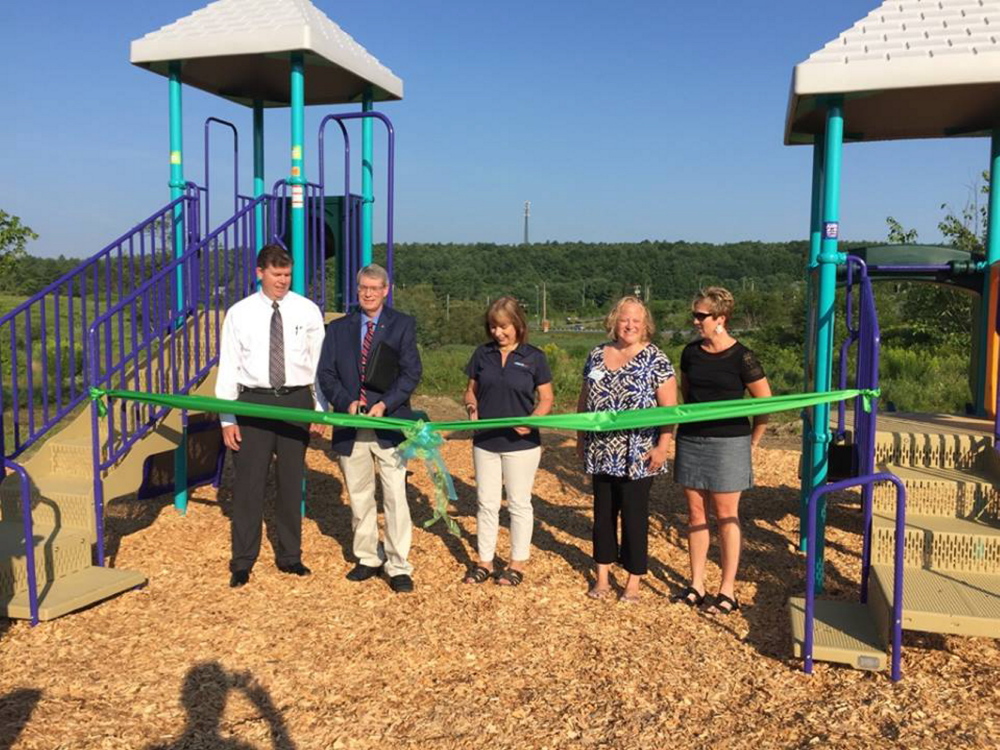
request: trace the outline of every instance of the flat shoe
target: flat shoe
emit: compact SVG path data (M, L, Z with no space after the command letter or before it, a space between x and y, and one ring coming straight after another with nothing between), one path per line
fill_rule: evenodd
M676 593L669 598L670 603L682 603L688 606L695 607L701 606L705 600L705 594L701 594L691 586L687 586L682 590Z
M618 602L624 604L635 604L639 602L640 598L638 594L627 594L623 592L619 597Z
M507 568L495 576L495 582L497 585L514 587L518 585L522 582L524 577L522 572L518 570L510 568Z
M299 562L287 565L279 564L276 566L280 572L298 576L307 576L311 574L311 570L300 562Z
M610 588L599 588L595 586L588 590L586 593L587 596L592 599L599 600L604 598L611 593Z
M346 574L346 579L355 582L361 582L367 580L380 574L383 566L373 567L359 563Z
M468 584L480 584L486 582L493 574L493 572L480 564L469 570L463 579L463 583Z
M399 574L390 577L389 581L390 587L395 593L411 593L414 589L413 579L407 574Z
M247 570L241 570L239 571L234 571L231 575L229 586L232 588L238 588L244 586L249 582L250 572Z
M740 609L740 604L738 599L729 597L720 593L713 598L707 598L702 608L705 613L715 615L728 615Z

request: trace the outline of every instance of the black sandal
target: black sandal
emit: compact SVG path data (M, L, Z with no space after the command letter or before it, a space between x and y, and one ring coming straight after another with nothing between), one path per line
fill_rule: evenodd
M714 597L714 600L707 601L704 607L704 611L708 614L713 614L729 615L741 608L738 599L729 597L720 593Z
M682 590L671 596L668 600L672 603L682 603L691 607L697 607L702 605L705 600L705 594L701 594L691 586L687 586Z
M517 586L522 582L524 577L522 572L518 570L510 568L506 568L495 576L495 583L498 585L502 585ZM507 584L500 583L501 580L506 581Z
M463 579L463 583L470 584L482 584L492 576L493 572L480 564L469 570Z

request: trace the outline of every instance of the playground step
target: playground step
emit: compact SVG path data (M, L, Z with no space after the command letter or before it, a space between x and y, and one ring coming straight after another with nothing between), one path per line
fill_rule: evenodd
M897 464L882 464L878 470L893 473L905 482L907 493L907 514L963 518L971 520L994 521L1000 520L1000 494L989 472L983 469L967 469L901 466ZM893 515L895 511L896 491L892 485L883 483L875 486L873 494L873 503L876 511L885 515Z
M91 542L84 533L68 529L47 526L35 525L33 530L36 580L39 587L91 566L92 562ZM23 527L20 523L0 522L0 596L14 595L27 589L27 569Z
M1000 528L986 523L958 518L948 518L937 516L924 516L907 513L904 558L908 574L911 569L923 568L929 570L991 574L1000 576ZM872 540L872 563L892 564L895 545L895 516L877 514L873 517Z
M144 584L147 579L140 572L90 566L58 579L45 586L39 585L39 620L51 620ZM29 599L26 590L12 596L0 590L0 614L9 618L30 619Z
M815 606L813 660L846 664L857 669L872 670L885 670L887 665L887 654L872 614L867 606L856 602L817 600ZM788 600L794 655L800 659L803 655L805 612L804 598L794 596Z
M32 513L34 522L39 525L71 529L85 533L92 542L96 541L92 494L93 490L92 479L75 476L48 476L42 478L40 486L32 480L31 493ZM16 475L8 475L0 485L0 520L20 524L22 519L20 482Z
M950 432L916 431L888 431L880 424L876 434L875 462L917 467L960 468L974 468L979 462L979 457L982 452L992 447L992 437L985 434L973 434Z
M904 572L902 628L906 630L998 638L1000 634L1000 576L980 573L930 570L908 567ZM880 635L888 635L893 591L893 569L891 565L872 564L869 586L869 601Z
M42 453L47 449L52 473L56 475L86 478L93 476L93 452L92 443L88 430L88 434L55 435L43 445ZM88 420L90 415L84 415ZM102 442L106 436L102 436Z

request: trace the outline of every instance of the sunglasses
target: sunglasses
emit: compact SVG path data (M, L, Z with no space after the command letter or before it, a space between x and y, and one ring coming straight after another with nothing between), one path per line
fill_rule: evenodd
M692 318L697 321L701 322L708 318L712 317L712 313L694 311L692 314Z

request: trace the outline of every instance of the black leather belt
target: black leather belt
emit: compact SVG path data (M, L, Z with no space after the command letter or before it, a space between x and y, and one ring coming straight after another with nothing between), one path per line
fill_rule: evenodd
M239 385L239 393L248 393L259 395L286 396L310 387L309 385L291 386L284 386L276 388L254 387L250 387Z

